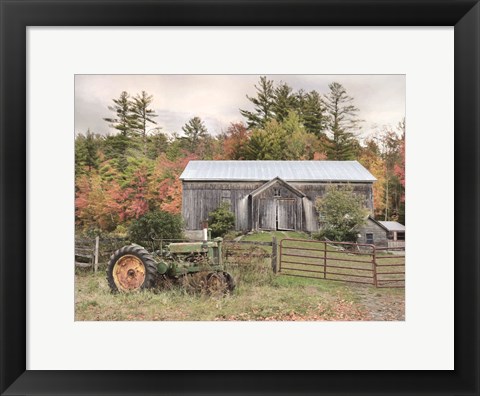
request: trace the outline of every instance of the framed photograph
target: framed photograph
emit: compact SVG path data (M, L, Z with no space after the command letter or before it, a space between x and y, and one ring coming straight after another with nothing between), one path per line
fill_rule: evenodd
M480 6L477 1L453 2L260 2L49 2L2 1L1 146L1 393L7 395L34 394L352 394L369 393L478 395L478 144Z

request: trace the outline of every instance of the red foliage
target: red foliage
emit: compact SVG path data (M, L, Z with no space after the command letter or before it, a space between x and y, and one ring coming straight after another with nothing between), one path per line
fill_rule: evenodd
M313 156L313 160L325 160L327 159L327 155L323 152L314 152Z
M245 152L245 148L248 142L249 138L249 132L246 127L243 123L237 122L239 123L231 123L230 127L227 130L223 143L223 154L220 155L218 159L230 159L237 160L244 159Z

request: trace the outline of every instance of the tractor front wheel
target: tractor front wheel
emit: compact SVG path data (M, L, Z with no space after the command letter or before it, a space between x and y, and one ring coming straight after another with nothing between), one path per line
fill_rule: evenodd
M155 261L149 252L141 246L133 245L129 245L121 248L114 252L110 259L107 269L107 281L112 291L131 292L138 290L151 288L154 284L157 276L157 269Z

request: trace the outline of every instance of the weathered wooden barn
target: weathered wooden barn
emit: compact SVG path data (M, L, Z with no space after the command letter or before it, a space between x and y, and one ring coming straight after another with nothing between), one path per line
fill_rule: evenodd
M316 199L324 194L328 185L335 184L351 184L355 192L365 198L365 205L373 214L373 196L372 185L376 179L358 161L190 161L180 177L183 189L182 212L186 230L197 230L201 228L201 223L208 218L208 214L215 209L223 202L227 202L235 216L236 221L235 228L242 231L259 230L299 230L312 232L318 230L318 216L314 206Z

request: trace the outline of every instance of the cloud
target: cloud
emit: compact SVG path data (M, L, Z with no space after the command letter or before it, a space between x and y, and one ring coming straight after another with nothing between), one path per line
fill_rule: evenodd
M205 123L209 132L216 135L226 129L231 122L243 121L238 109L252 109L252 105L245 95L255 96L256 92L254 85L259 81L259 75L77 75L75 79L75 133L84 132L89 128L96 133L105 134L114 132L102 118L111 116L108 106L112 104L112 99L118 97L123 90L134 95L144 90L153 95L154 99L152 106L159 116L155 119L166 132L181 132L181 128L192 116L199 116ZM395 126L405 115L405 76L401 75L272 75L268 77L276 82L285 81L296 90L302 89L308 91L314 89L323 94L327 92L329 83L336 81L345 86L349 95L355 98L354 104L360 109L359 117L364 120L363 131L369 131L377 126L388 125Z

